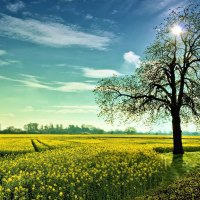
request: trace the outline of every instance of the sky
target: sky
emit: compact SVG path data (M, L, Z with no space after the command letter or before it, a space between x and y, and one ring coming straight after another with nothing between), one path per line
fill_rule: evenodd
M97 116L99 110L94 98L93 90L99 79L116 75L132 74L136 68L140 66L141 59L144 57L145 48L152 43L155 37L155 32L154 27L160 24L169 13L169 9L184 5L187 1L170 0L79 0L0 0L0 108L0 121L2 128L9 126L21 127L30 122L35 122L42 124L56 123L65 125L74 124L79 125L84 124L88 124L106 129L123 128L126 126L134 126L139 130L152 129L141 124L119 124L109 125L102 119ZM172 128L166 125L166 127L162 126L162 130L166 130Z

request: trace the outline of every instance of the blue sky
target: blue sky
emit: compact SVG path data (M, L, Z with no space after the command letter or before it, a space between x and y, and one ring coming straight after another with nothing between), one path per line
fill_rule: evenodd
M3 128L10 125L21 127L25 124L31 122L37 122L41 124L57 123L61 123L65 125L72 124L89 124L108 129L113 128L123 128L124 125L117 124L114 126L107 125L103 120L97 117L98 107L95 103L92 91L99 79L114 75L129 74L134 73L134 69L139 66L145 49L153 40L155 36L154 27L162 22L164 18L168 15L169 9L184 5L187 1L171 0L101 0L24 0L18 1L0 0L0 103L1 107L0 112L0 122ZM143 125L132 124L139 129L146 129Z

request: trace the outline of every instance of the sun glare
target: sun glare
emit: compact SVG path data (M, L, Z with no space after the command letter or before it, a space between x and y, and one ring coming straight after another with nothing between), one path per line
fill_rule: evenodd
M175 35L179 35L183 32L182 28L178 25L176 25L171 29L173 34Z

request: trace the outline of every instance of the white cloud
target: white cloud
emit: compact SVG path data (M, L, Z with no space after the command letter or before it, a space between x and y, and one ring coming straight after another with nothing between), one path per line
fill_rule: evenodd
M167 9L168 10L172 5L176 7L181 3L179 2L186 2L187 0L178 1L174 0L161 0L163 1L158 0L154 0L154 3L152 3L152 0L143 0L142 2L141 0L141 5L142 9L136 9L135 12L136 14L143 15L144 13L147 14L154 14L161 11L162 15L163 18L163 10L165 13Z
M114 75L123 75L118 72L114 70L108 69L104 69L98 70L90 68L82 68L85 77L96 78L103 78L110 77Z
M0 60L0 66L2 66L14 64L18 63L20 61L12 60Z
M108 36L100 36L83 32L75 29L75 28L60 23L52 22L43 22L38 20L30 19L22 19L13 17L6 15L2 15L0 22L0 35L24 41L28 41L33 43L38 44L55 47L64 47L73 45L77 45L100 50L105 50L107 46L112 42L112 38Z
M21 111L26 112L33 112L34 110L35 109L31 106L27 106Z
M12 81L14 79L11 79L5 76L0 76L0 79L3 80L7 80Z
M10 11L16 13L20 10L23 10L21 9L25 8L25 4L21 1L19 1L17 2L12 4L12 3L9 4L5 7Z
M59 83L60 82L56 83L61 85L61 86L54 88L51 89L54 90L64 92L74 92L79 91L92 90L96 87L94 85L86 83L78 82L61 82Z
M10 63L6 61L0 60L0 66L9 65Z
M93 16L89 14L88 14L84 17L88 20L89 20L93 19Z
M0 76L0 79L9 81L14 82L20 83L24 86L31 88L42 89L53 91L66 92L74 92L89 91L93 90L95 87L95 85L89 83L77 82L43 82L37 79L39 79L39 78L35 76L22 74L23 78L21 79L15 79L4 76Z
M62 63L55 65L58 67L64 67L68 64Z
M3 55L7 54L8 53L4 50L0 50L0 56Z
M71 109L76 108L74 109L80 108L89 109L93 109L97 110L98 108L98 106L84 105L55 105L51 107L56 108L64 108Z
M53 106L54 109L57 110L58 113L63 113L61 114L70 113L89 113L87 112L97 113L98 111L98 106L81 105L74 105L72 106L69 105L65 106Z
M129 52L124 53L123 57L125 61L125 63L133 65L136 67L140 67L141 61L140 60L140 56L136 55L133 51L129 51Z

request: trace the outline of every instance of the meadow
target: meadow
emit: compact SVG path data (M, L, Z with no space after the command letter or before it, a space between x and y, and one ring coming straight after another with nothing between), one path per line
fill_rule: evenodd
M169 197L177 199L173 192L169 192L170 188L177 187L184 183L188 186L186 179L194 177L193 171L197 169L200 165L200 137L196 136L184 136L183 143L186 152L183 157L175 160L171 153L172 147L172 137L168 136L136 135L99 135L86 134L84 135L60 135L10 134L2 135L0 137L0 199L4 200L17 199L21 200L26 199L63 199L76 200L74 199L91 200L106 199L110 200L137 199L154 199L154 197L165 199ZM197 180L192 179L191 182L196 184L195 187L199 186ZM169 186L169 190L163 190L162 187ZM195 190L193 192L194 199L196 198ZM177 191L181 194L180 187ZM181 184L176 184L177 180ZM187 191L191 191L192 186ZM196 171L196 175L200 173ZM180 181L182 177L184 180Z

